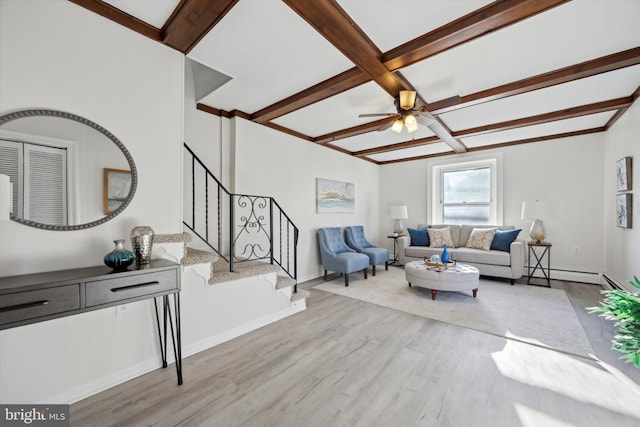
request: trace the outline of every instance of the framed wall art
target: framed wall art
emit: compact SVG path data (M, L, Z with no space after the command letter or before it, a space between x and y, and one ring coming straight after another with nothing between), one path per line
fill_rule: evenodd
M617 189L618 192L627 191L632 191L632 157L624 157L616 162Z
M104 168L103 175L103 204L104 214L108 215L117 209L128 196L131 189L131 170L125 170Z
M351 213L355 212L355 205L354 184L350 183L319 178L316 178L316 207L317 213Z
M626 193L624 194L618 194L616 197L616 210L617 226L623 228L632 228L632 193Z

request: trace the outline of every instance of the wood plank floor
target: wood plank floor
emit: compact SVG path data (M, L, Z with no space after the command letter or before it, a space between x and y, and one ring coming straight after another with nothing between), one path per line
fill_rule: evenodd
M455 426L640 426L640 370L618 360L619 354L609 349L614 331L609 321L586 313L584 307L598 305L600 287L592 285L553 281L552 286L566 291L601 363L592 361L339 296L311 289L317 282L312 281L301 286L311 291L307 310L184 360L184 386L176 386L173 366L144 375L72 405L71 426L141 425L178 426Z

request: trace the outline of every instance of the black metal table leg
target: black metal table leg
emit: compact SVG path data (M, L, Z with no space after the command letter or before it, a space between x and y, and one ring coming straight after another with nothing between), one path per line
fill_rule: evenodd
M168 343L167 334L167 323L171 333L171 337L175 359L177 377L179 386L183 384L182 365L181 336L180 303L179 293L174 293L174 298L175 316L172 315L172 311L170 306L169 295L162 296L163 312L163 322L164 338L161 328L157 302L154 297L154 302L156 318L163 368L167 368L167 347Z

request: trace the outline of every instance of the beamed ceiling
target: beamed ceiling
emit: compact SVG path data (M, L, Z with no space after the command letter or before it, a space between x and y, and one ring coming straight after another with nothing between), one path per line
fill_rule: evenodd
M158 42L184 53L189 58L232 78L198 102L198 109L222 117L240 117L334 150L378 164L397 162L607 131L640 95L640 0L506 0L493 2L476 0L184 0L70 0L79 5ZM359 118L360 113L395 113L393 99L400 90L417 90L419 104L435 116L439 137L426 125L411 134L380 130L390 119Z

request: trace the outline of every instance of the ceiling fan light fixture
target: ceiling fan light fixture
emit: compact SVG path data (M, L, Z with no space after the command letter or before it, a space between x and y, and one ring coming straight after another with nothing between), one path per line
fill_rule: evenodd
M404 122L408 127L411 126L417 125L417 120L415 116L411 114L407 114L404 118Z
M409 124L411 123L405 123L408 133L412 133L418 130L419 127L417 123Z
M410 110L414 108L416 97L416 92L414 91L404 90L399 92L400 108L406 110Z
M397 133L401 133L404 122L400 119L399 119L395 121L394 122L391 128L392 131Z

